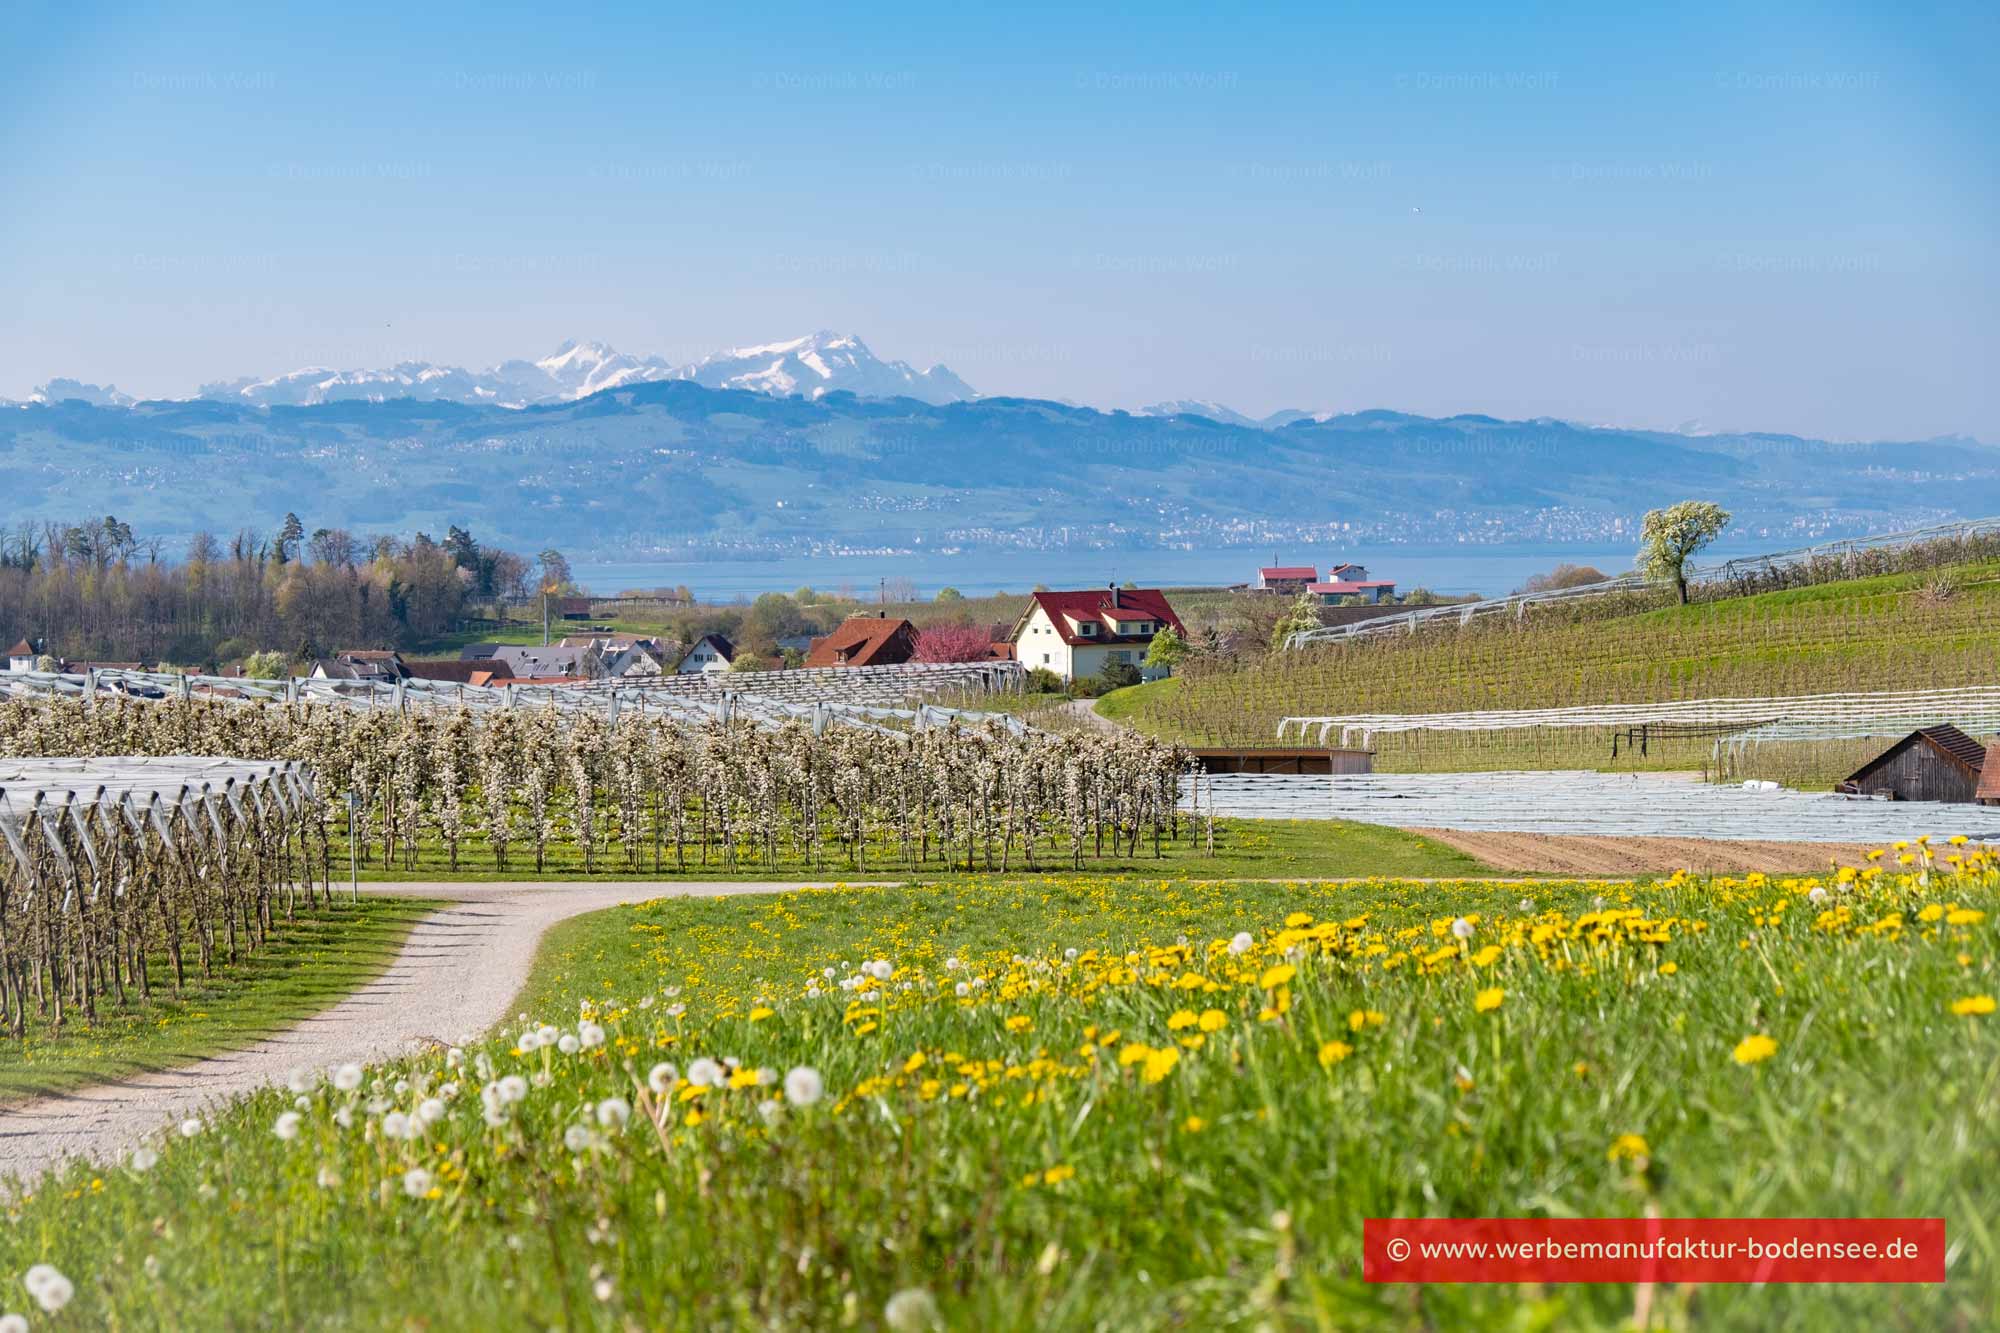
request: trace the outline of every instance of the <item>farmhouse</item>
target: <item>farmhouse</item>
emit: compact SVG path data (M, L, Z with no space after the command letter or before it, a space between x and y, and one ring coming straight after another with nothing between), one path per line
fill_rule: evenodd
M45 646L24 638L8 649L4 664L5 670L11 673L28 672L34 670L34 665L38 656L45 651Z
M835 667L889 665L909 662L915 654L916 632L911 622L901 618L891 620L879 612L876 616L861 615L851 616L829 634L814 640L804 663L808 667Z
M1338 605L1351 597L1358 598L1365 604L1372 605L1395 601L1395 581L1340 578L1311 582L1306 590L1326 605Z
M1102 674L1107 665L1131 665L1149 679L1166 674L1160 669L1144 667L1143 662L1154 635L1163 628L1186 633L1163 593L1156 589L1120 589L1114 585L1100 590L1037 592L1009 637L1016 659L1029 669L1047 668L1068 681Z
M1893 800L1914 800L1964 803L1973 801L1982 788L1982 776L1988 749L1956 727L1947 724L1915 730L1841 782L1836 789L1847 794L1885 796Z
M310 678L392 683L410 677L401 655L393 650L341 650L331 657L317 659L309 674Z
M717 674L728 672L736 655L733 643L724 635L712 633L703 636L683 655L675 669L677 675Z
M1317 569L1313 566L1273 566L1259 568L1255 587L1259 590L1295 596L1318 578Z

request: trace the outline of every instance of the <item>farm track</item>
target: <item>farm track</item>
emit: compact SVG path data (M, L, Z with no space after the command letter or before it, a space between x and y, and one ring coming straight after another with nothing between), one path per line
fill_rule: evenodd
M1595 835L1465 831L1435 828L1414 828L1409 830L1465 853L1498 870L1524 874L1622 875L1671 872L1678 869L1714 873L1789 873L1825 871L1830 864L1865 865L1868 848L1863 845L1751 840L1713 840L1673 837L1611 837Z
M472 883L426 882L363 885L365 894L439 899L453 903L415 925L389 969L332 1007L249 1047L117 1082L0 1105L0 1180L11 1173L31 1188L39 1176L69 1157L106 1162L153 1130L200 1113L236 1095L282 1080L296 1066L325 1071L328 1066L387 1058L428 1042L451 1043L482 1032L509 1016L509 1006L524 985L545 930L569 917L609 907L666 897L778 892L825 885L824 881L653 883Z

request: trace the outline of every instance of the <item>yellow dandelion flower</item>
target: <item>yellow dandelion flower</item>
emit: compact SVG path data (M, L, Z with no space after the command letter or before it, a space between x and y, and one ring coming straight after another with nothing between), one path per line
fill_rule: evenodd
M1072 1165L1060 1164L1046 1169L1042 1174L1042 1182L1046 1185L1055 1185L1074 1178L1077 1173Z
M1120 1050L1118 1057L1118 1062L1121 1067L1128 1067L1143 1061L1152 1053L1152 1049L1147 1044L1134 1042L1127 1045Z
M1927 923L1933 923L1941 919L1944 914L1944 909L1941 905L1933 903L1926 906L1918 912L1918 920Z
M1494 987L1480 990L1473 1001L1476 1012L1488 1012L1498 1009L1503 1003L1505 996L1504 988Z
M903 1068L904 1073L912 1073L923 1067L926 1062L926 1056L921 1050L911 1054L904 1063Z
M1296 974L1296 969L1291 963L1276 964L1262 973L1258 983L1261 988L1269 990L1284 985L1293 979Z
M1200 1132L1207 1127L1207 1122L1199 1116L1190 1115L1182 1123L1182 1128L1184 1132L1192 1134Z
M752 1007L748 1015L749 1021L758 1022L773 1015L774 1010L764 1006Z
M1996 1011L1996 1000L1989 993L1961 998L1951 1003L1950 1009L1953 1014L1960 1016L1990 1015Z
M1033 1029L1033 1019L1026 1015L1011 1015L1005 1021L1005 1029L1011 1033L1020 1033Z
M1311 924L1315 917L1310 913L1300 911L1289 914L1285 919L1284 925L1289 928L1300 928Z
M1222 1010L1214 1008L1208 1008L1201 1013L1198 1020L1199 1028L1206 1033L1213 1033L1221 1030L1228 1025L1228 1017Z
M1985 911L1965 908L1958 908L1947 913L1945 919L1948 925L1973 925L1984 921L1988 915Z
M1665 976L1670 976L1675 975L1678 971L1678 964L1672 961L1668 961L1661 964L1657 970L1658 974Z
M1732 1057L1737 1064L1744 1065L1754 1064L1769 1058L1777 1052L1778 1045L1774 1039L1762 1034L1754 1034L1745 1038L1734 1048Z
M1354 1048L1344 1041L1331 1040L1320 1045L1317 1055L1319 1064L1324 1068L1329 1068L1345 1059L1352 1054Z
M1387 1016L1378 1011L1358 1009L1350 1012L1347 1023L1352 1031L1361 1031L1364 1027L1384 1025Z
M1180 1051L1170 1047L1152 1051L1146 1057L1141 1071L1142 1081L1148 1084L1155 1084L1167 1077L1177 1066L1181 1060Z
M1607 1150L1607 1160L1612 1162L1648 1157L1650 1149L1646 1141L1641 1135L1626 1133L1616 1137Z
M1170 1031L1180 1031L1196 1025L1199 1021L1197 1014L1191 1010L1184 1009L1175 1012L1169 1018L1167 1024Z

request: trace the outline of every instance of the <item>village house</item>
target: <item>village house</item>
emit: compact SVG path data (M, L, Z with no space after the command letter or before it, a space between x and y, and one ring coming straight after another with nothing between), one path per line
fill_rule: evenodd
M1186 634L1164 594L1156 589L1120 589L1114 585L1103 589L1036 593L1010 635L1014 658L1029 669L1046 668L1068 681L1101 675L1108 665L1129 665L1139 670L1143 678L1152 679L1168 674L1162 669L1143 665L1153 637L1163 628Z
M677 675L721 674L730 671L736 654L734 644L724 635L713 633L702 636L683 656L675 668Z
M851 616L827 635L814 640L804 662L805 667L835 667L892 665L909 662L915 654L916 632L911 622L903 618L891 619L879 614Z
M409 678L409 673L399 653L392 650L342 650L329 657L317 659L309 673L310 678L391 683Z
M6 651L5 670L11 673L29 672L34 670L37 657L45 653L45 643L38 641L32 641L24 637Z
M1259 590L1286 595L1296 595L1303 591L1319 577L1315 566L1272 566L1259 568L1254 587Z
M1313 582L1307 586L1307 591L1328 606L1342 604L1350 597L1359 599L1362 603L1373 605L1395 601L1395 581L1340 578Z

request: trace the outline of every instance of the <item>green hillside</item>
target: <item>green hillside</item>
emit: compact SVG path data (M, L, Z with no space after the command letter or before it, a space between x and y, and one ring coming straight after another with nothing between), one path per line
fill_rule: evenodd
M1203 744L1271 744L1280 718L1300 714L1419 713L1929 688L1995 683L2000 669L2000 562L1860 579L1606 618L1554 616L1390 635L1278 654L1228 669L1202 671L1126 693L1117 700L1120 718L1145 730ZM1709 740L1650 745L1644 758L1623 754L1611 764L1609 730L1552 737L1505 733L1478 737L1426 735L1377 737L1379 768L1593 767L1696 767L1710 755Z

